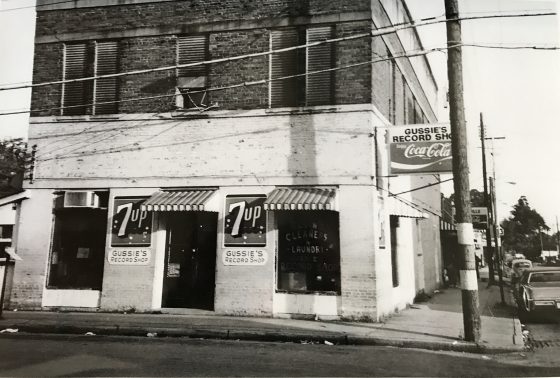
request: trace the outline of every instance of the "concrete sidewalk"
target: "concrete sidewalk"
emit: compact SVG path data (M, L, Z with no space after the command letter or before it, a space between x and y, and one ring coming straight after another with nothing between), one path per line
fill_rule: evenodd
M416 304L380 323L367 323L336 321L318 321L272 318L235 317L221 316L205 311L191 311L187 314L135 314L88 312L52 312L4 311L0 324L0 332L9 333L8 329L31 333L85 334L91 332L96 335L117 335L175 337L207 338L301 342L328 342L336 344L357 344L378 345L484 353L498 353L524 350L520 322L512 316L512 307L500 305L499 287L486 288L486 283L480 282L479 291L482 320L482 337L478 344L462 341L463 328L460 290L455 288L447 289L436 294L427 302ZM511 305L510 294L507 290L508 300Z

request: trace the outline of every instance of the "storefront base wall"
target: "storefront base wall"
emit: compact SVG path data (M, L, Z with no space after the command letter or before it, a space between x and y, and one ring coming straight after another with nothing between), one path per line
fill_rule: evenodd
M22 261L17 261L14 267L13 283L10 300L10 308L14 309L31 310L41 309L43 292L45 286L51 237L53 216L52 212L53 200L52 190L46 189L35 189L30 191L30 198L22 201L19 219L19 232L16 249L16 253L21 257Z
M343 319L376 320L376 281L374 253L375 249L374 200L377 195L376 190L371 186L341 186L338 193L340 213L341 276L341 307L340 314Z
M318 295L289 294L281 293L276 293L274 296L274 317L291 317L295 314L304 315L311 315L319 319L328 320L339 318L341 303L341 296Z
M158 290L154 290L155 276L162 280L163 266L158 265L158 257L162 262L165 252L165 227L158 223L159 215L154 215L152 226L152 235L151 246L137 247L150 252L150 259L148 265L120 265L108 263L108 254L111 249L111 232L113 208L115 197L126 197L149 196L160 188L143 188L141 189L113 189L110 194L108 214L109 212L106 242L106 254L104 262L103 288L100 301L100 309L110 311L133 311L144 312L161 309L161 281ZM156 274L156 265L161 270L160 274ZM163 240L163 244L158 242Z
M389 242L385 250L379 250L376 257L377 289L377 320L382 320L383 318L401 310L413 302L415 294L414 248L415 228L415 220L401 217L399 220L399 226L397 229L397 254L398 276L398 284L395 288L393 285L391 255L391 246Z
M216 264L215 310L217 314L252 316L272 316L273 310L273 298L275 279L276 234L274 230L274 214L270 211L266 212L267 220L266 247L224 247L224 228L225 200L226 196L235 194L250 195L266 194L273 190L273 187L256 187L246 186L244 187L229 187L218 190L214 195L221 199L219 207L218 234ZM223 256L226 250L244 250L246 249L266 251L268 261L263 265L224 265Z
M42 307L54 307L58 308L62 307L85 308L98 308L100 299L100 291L96 290L60 290L44 289L42 299Z

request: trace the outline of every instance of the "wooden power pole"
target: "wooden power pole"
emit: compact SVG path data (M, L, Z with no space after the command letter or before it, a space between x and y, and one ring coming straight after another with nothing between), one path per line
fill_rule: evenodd
M487 261L489 273L488 284L489 286L495 284L494 275L494 255L492 247L491 232L491 219L493 219L493 215L488 188L488 182L486 162L485 139L485 131L482 112L480 114L480 134L482 154L483 181L484 195L484 200L487 211L486 240L486 252L485 256Z
M469 171L467 153L467 138L464 108L462 70L461 29L459 18L458 0L445 0L445 7L447 22L448 62L447 60L449 88L450 119L452 135L452 149L454 188L456 203L456 221L459 249L461 255L460 278L462 293L463 322L465 340L477 342L480 340L480 331L481 325L479 309L478 284L476 273L476 265L474 247L474 234L472 220L470 198Z

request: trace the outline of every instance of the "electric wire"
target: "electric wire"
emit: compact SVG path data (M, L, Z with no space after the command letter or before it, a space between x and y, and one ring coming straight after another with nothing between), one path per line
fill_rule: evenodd
M298 77L322 73L355 67L367 64L371 64L388 60L423 56L433 52L444 52L450 48L467 47L474 47L500 49L521 49L544 50L560 50L560 47L554 46L549 47L529 46L507 46L476 44L468 43L466 44L460 44L437 48L428 49L418 53L396 55L390 58L367 61L339 67L287 76L273 79L265 79L240 83L227 86L208 88L202 90L190 91L187 93L192 94L216 91L263 84L278 80L285 80ZM168 94L138 97L120 100L90 103L77 105L35 109L24 109L4 112L0 113L1 116L47 111L75 108L79 108L96 105L101 105L148 100L182 95L184 94ZM74 79L71 81L83 81L90 78ZM106 77L107 76L101 76L97 78ZM16 89L14 88L4 88L7 89ZM60 84L59 81L54 84Z
M0 84L0 91L30 88L93 80L107 78L111 78L149 73L218 63L223 63L250 58L264 56L317 46L329 43L333 43L358 39L369 37L376 37L397 32L401 30L445 22L456 21L462 21L491 18L518 17L531 17L556 15L555 11L546 13L495 15L476 16L468 17L460 17L453 19L430 19L419 22L413 21L396 26L392 26L384 27L365 33L313 42L291 47L274 50L270 50L261 52L211 60L170 66L147 69L124 72L73 79L60 80L26 85L12 86L9 84Z
M389 60L414 57L423 56L433 52L442 51L452 48L458 47L461 45L455 45L425 50L415 53L408 53L361 62L320 70L291 75L275 78L270 78L253 81L248 81L225 86L210 87L205 89L189 91L190 94L219 91L236 88L267 84L271 82L307 76L353 68L385 61ZM91 103L78 105L53 107L25 110L21 111L0 113L0 116L6 115L21 114L32 112L41 112L74 108L79 108L96 105L103 105L119 103L124 103L174 97L182 95L176 93L138 97L120 100Z

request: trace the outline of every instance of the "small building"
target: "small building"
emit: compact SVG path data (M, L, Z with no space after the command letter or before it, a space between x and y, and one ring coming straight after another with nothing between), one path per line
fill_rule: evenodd
M362 1L224 1L116 0L63 2L38 0L32 102L29 141L37 150L32 178L23 185L32 196L21 204L17 250L23 261L16 263L9 306L24 309L66 308L111 311L180 311L200 309L222 314L258 316L305 316L378 320L409 305L420 291L432 291L441 284L441 250L439 240L440 195L437 176L389 177L384 131L393 125L437 122L437 86L426 57L407 58L406 52L423 48L404 0ZM400 32L382 32L384 27L408 23ZM427 190L410 190L423 185Z

